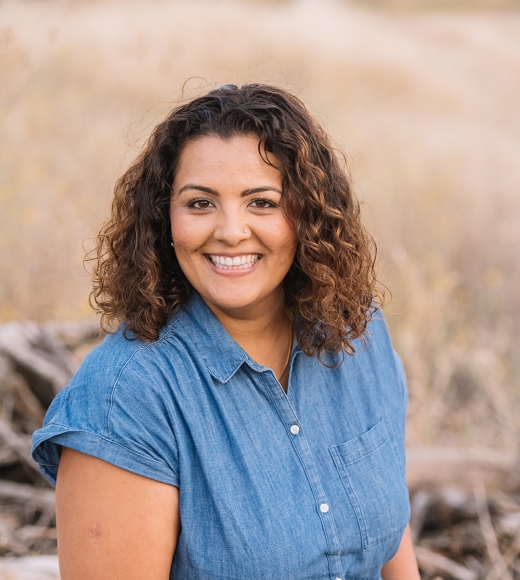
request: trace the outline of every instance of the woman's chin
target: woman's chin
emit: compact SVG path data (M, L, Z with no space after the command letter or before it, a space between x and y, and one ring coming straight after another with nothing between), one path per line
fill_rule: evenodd
M231 316L238 318L258 310L264 310L267 308L272 311L278 303L283 303L283 293L276 289L266 296L261 296L254 292L246 292L234 291L230 287L229 291L225 291L216 293L199 293L211 310L215 312L215 308Z

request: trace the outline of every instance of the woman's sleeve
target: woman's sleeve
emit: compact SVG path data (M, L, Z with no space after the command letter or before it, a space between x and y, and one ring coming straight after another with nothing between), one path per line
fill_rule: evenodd
M394 350L394 356L397 369L399 392L399 403L398 407L399 411L399 416L396 424L399 434L399 453L401 457L402 467L404 474L406 470L405 443L406 439L406 416L408 404L408 393L406 376L403 364L398 354Z
M406 411L408 406L408 393L406 376L403 363L399 355L394 351L394 357L396 362L399 380L399 384L401 389L402 401L402 406L404 415L406 415Z
M110 368L102 356L93 355L80 369L69 385L55 398L48 411L42 427L33 434L32 454L46 478L55 484L62 446L68 447L103 460L137 474L166 483L178 486L178 454L168 394L171 390L160 373L154 373L153 365L146 365L136 359L128 361L120 368Z

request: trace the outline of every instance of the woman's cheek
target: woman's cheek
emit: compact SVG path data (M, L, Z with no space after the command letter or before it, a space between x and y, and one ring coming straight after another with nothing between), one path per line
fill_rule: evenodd
M180 244L185 251L194 251L204 243L211 234L211 225L199 215L195 221L192 216L179 216L172 219L172 235L174 242L177 240L176 246ZM182 245L180 241L182 239Z

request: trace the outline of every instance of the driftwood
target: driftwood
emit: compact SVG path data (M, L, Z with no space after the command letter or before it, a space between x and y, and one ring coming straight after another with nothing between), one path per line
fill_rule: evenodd
M34 554L46 554L51 555L56 553L56 535L54 509L54 492L41 474L30 454L31 436L33 431L41 426L46 410L54 397L68 382L78 367L81 357L76 356L78 349L89 350L100 337L96 324L59 323L55 322L38 326L34 323L10 323L0 327L0 556L17 556L24 557L13 563L0 558L0 578L32 578L58 578L56 559L37 561L25 557ZM38 575L44 562L51 562L48 575Z
M15 432L8 423L1 419L0 420L0 438L20 461L23 466L30 473L29 477L35 481L45 481L40 473L39 469L30 454L30 438L26 436L23 437Z
M412 535L412 539L415 544L418 539L422 531L427 510L431 501L431 493L425 490L418 490L414 495L411 501L411 513L410 526Z
M0 578L3 580L59 580L59 570L57 556L35 556L15 559L10 558L0 559Z
M451 448L415 448L407 451L407 468L411 499L412 514L410 523L422 576L425 580L471 580L520 580L520 482L519 463L516 456L498 452L494 449L478 448L463 449Z
M0 480L0 500L13 500L26 504L30 504L35 507L42 510L54 510L55 502L55 492L52 490L39 488L32 485L23 484L2 480Z
M68 349L56 339L55 335L34 323L25 323L14 322L0 326L0 352L11 360L19 374L23 376L31 385L37 397L45 405L49 405L53 398L68 382L76 370L77 365Z
M0 352L0 394L1 402L0 417L6 422L11 423L13 419L13 415L17 415L18 419L23 423L18 426L22 431L31 432L40 425L43 419L45 411L45 407L31 389L29 385L22 375L17 372L15 365L12 360L8 358L6 354Z
M471 490L476 482L483 483L488 493L500 489L515 489L520 479L520 463L515 455L504 453L495 449L475 448L429 447L407 449L407 474L408 484L411 489L426 488L451 484L463 486Z
M444 556L440 555L420 546L416 546L415 551L418 563L422 569L436 573L445 573L455 580L478 580L478 574Z
M475 501L483 537L486 544L487 552L493 566L493 570L497 570L500 576L504 580L513 580L500 551L499 544L492 521L488 506L488 499L483 483L475 486L474 491Z
M446 486L434 487L430 484L428 491L416 489L411 498L412 513L411 524L417 556L423 579L441 579L510 580L519 578L520 530L520 486L510 495L498 490L488 495L482 483L476 483L472 491L462 486Z

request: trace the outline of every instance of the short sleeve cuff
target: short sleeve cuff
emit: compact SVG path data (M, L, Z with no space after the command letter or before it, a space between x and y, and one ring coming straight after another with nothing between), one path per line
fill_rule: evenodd
M67 447L98 458L123 469L151 479L179 487L179 477L169 466L144 455L136 452L121 444L91 432L53 423L35 432L33 436L33 443L31 453L42 473L52 484L56 486L56 478L61 452L61 447Z

